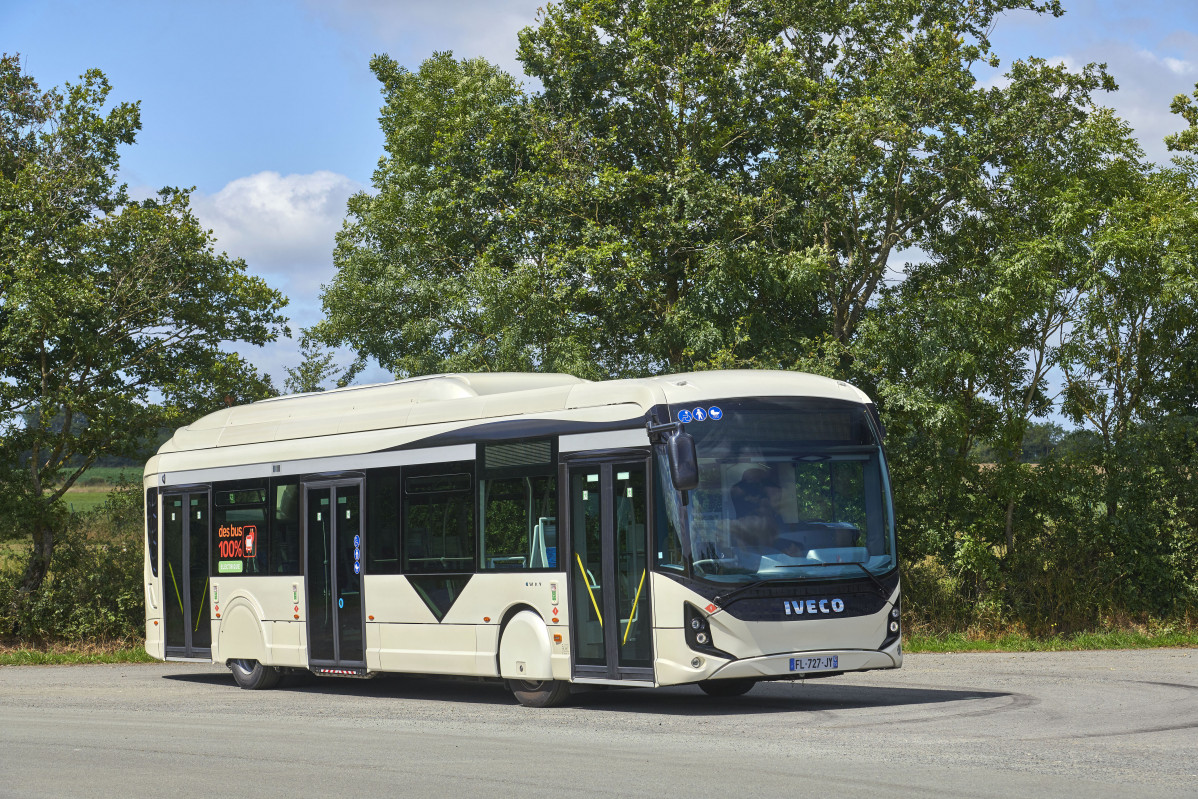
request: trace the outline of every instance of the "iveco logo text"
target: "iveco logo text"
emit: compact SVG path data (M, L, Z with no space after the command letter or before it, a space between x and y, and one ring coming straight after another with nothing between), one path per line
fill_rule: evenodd
M789 600L784 602L784 608L786 615L813 615L819 613L826 614L843 612L844 604L840 598L830 599Z

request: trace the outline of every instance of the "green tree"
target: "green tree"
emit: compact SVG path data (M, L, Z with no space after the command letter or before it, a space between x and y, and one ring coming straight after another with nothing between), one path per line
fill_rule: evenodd
M733 364L792 366L829 341L830 369L842 371L857 327L876 296L893 253L968 214L968 204L995 190L1015 161L1085 117L1090 93L1110 81L1097 67L1074 73L1036 61L1013 64L1008 85L986 89L970 72L976 63L993 60L987 34L1002 12L1015 9L1060 13L1055 2L884 4L836 0L820 3L567 0L544 10L538 25L522 32L519 56L542 89L528 96L509 77L487 63L438 54L411 74L384 57L371 62L387 99L382 118L387 148L374 179L376 194L355 196L335 258L339 272L324 294L327 318L314 333L328 345L347 344L399 374L459 368L543 368L600 376Z
M287 301L260 279L245 275L245 263L214 252L212 239L190 211L187 191L165 189L155 198L136 202L117 181L119 146L132 144L140 124L138 104L118 103L105 110L110 86L99 70L88 71L77 84L43 92L14 55L0 59L0 477L5 512L32 535L32 551L16 598L21 602L43 584L65 516L62 496L100 455L138 455L160 430L229 402L254 400L272 393L269 380L224 346L225 341L264 344L286 329L280 311Z

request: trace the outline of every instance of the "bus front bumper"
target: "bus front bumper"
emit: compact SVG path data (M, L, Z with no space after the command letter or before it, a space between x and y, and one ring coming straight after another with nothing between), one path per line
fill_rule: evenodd
M784 653L741 659L729 662L714 671L707 679L777 679L815 677L851 671L861 671L879 669L893 669L901 666L901 655L896 648L887 651L867 650L831 650Z

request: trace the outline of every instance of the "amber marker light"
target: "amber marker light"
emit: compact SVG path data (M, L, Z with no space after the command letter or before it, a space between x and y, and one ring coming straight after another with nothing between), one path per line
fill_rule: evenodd
M298 614L294 614L294 619L298 620L300 618Z
M373 621L375 617L373 615L369 615L368 618L369 620Z
M490 622L491 620L492 619L488 616L486 616L483 618L484 622Z

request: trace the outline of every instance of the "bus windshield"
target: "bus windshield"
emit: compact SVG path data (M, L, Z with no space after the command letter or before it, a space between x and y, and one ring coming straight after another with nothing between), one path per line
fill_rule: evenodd
M745 400L715 402L716 412L694 413L684 428L695 438L699 459L700 482L685 504L670 483L668 464L659 452L661 515L659 522L659 566L689 571L694 578L721 584L839 578L885 573L896 566L891 504L884 458L865 405L822 399Z

